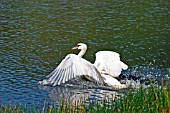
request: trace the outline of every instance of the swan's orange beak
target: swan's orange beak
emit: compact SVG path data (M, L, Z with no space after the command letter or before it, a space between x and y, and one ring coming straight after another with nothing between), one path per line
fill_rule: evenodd
M76 45L76 46L71 49L75 50L78 49L78 45Z

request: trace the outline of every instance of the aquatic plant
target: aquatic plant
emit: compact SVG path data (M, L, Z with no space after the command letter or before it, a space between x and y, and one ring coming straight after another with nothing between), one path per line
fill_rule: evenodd
M141 113L146 112L155 113L159 113L161 112L166 113L170 112L170 86L168 83L168 85L160 87L157 87L153 86L153 85L146 89L142 87L141 87L137 90L131 89L129 90L126 96L120 96L115 99L110 101L107 99L105 99L102 103L97 101L89 102L89 104L88 105L84 103L83 98L82 101L81 100L80 104L70 104L70 103L63 100L62 99L57 107L56 106L46 105L45 101L44 103L44 107L41 109L39 109L36 107L31 108L27 109L26 106L20 105L16 106L18 105L13 106L9 104L8 106L4 106L3 104L0 104L0 112L3 113L16 113L31 112L38 113L36 112L49 113L85 113L83 112L98 113L100 112L105 113L121 113L137 113L135 112Z

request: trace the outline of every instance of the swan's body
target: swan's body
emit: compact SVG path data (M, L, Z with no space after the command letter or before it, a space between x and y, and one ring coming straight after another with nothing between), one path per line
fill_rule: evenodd
M122 84L116 79L113 77L118 77L123 69L125 70L129 67L121 61L118 53L110 51L101 51L96 53L96 59L94 64L92 64L88 61L82 58L82 57L85 53L87 49L87 45L82 43L80 43L75 47L72 49L79 49L81 50L79 54L77 55L71 54L67 55L53 72L48 75L48 79L46 80L40 81L39 84L46 85L52 85L54 86L59 85L68 81L69 80L78 76L83 76L83 75L89 80L95 82L99 84L103 84L106 83L110 86L112 86L118 88L126 88L127 86L123 84Z

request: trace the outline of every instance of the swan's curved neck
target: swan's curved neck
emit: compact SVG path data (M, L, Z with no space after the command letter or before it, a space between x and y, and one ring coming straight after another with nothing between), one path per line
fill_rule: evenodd
M86 49L82 49L79 53L78 56L82 57L86 52Z

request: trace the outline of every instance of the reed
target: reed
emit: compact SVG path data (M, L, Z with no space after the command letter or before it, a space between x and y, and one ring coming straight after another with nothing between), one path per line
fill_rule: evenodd
M82 99L81 104L77 105L72 105L68 102L63 101L61 100L59 105L58 107L52 106L47 106L44 101L44 105L43 109L38 109L35 107L27 109L25 106L20 105L16 106L18 105L13 106L9 104L8 106L0 105L0 112L3 113L21 113L25 112L36 113L82 113L86 112L91 113L117 113L141 113L145 112L152 113L161 113L159 112L165 113L169 113L170 111L170 85L167 85L163 87L154 87L152 84L152 86L146 89L145 90L142 86L139 90L129 90L127 95L125 96L121 96L111 101L109 101L106 99L101 103L97 102L99 101L93 102L89 102L88 106L87 104L86 106L84 102Z

